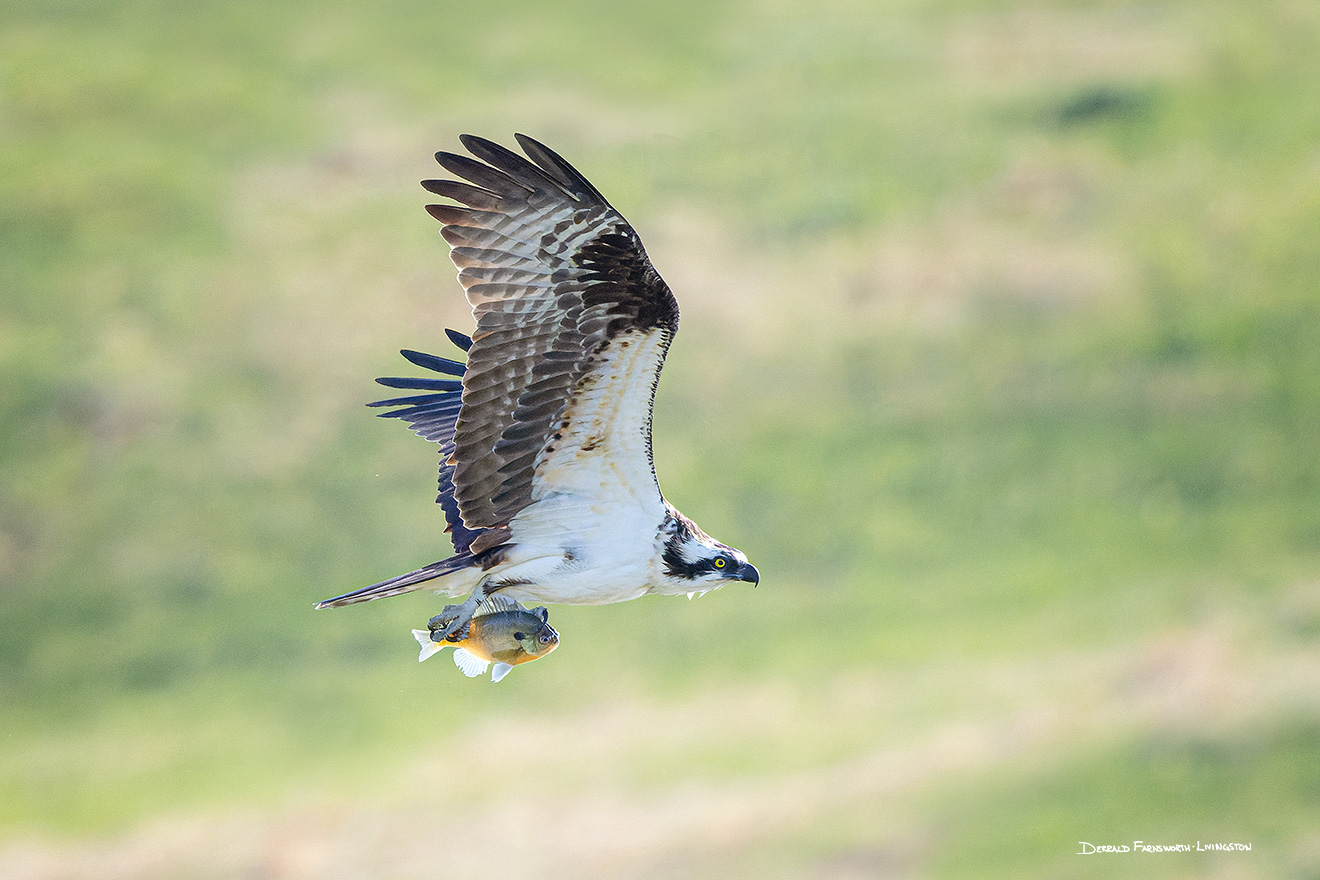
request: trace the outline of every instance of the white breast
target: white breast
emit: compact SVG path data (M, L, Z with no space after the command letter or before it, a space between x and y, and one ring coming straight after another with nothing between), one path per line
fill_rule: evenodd
M654 476L650 455L650 419L652 390L666 348L663 334L636 332L619 336L599 356L595 370L580 383L557 434L537 461L531 503L510 522L514 547L498 571L498 577L531 581L505 591L519 600L574 604L604 604L638 597L648 591L658 547L658 528L665 515L665 505Z

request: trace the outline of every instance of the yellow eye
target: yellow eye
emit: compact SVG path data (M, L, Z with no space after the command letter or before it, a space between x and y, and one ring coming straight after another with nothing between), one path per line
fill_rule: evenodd
M714 566L718 569L723 569L727 563L725 558L721 557L717 557L714 561Z

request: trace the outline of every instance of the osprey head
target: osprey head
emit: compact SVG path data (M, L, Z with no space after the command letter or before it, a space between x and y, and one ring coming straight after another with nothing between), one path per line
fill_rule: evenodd
M701 593L718 587L730 581L743 581L756 585L759 581L759 573L742 552L713 539L680 514L671 519L672 527L668 529L663 551L664 572L671 584L683 591Z

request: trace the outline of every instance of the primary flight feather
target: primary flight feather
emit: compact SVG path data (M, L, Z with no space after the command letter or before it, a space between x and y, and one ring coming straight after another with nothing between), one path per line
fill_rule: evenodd
M700 594L732 581L758 582L759 574L743 553L713 539L665 500L656 478L651 449L652 406L656 384L680 317L673 294L651 264L635 231L589 182L558 154L527 136L515 135L525 157L483 138L465 135L460 140L472 156L437 152L438 164L459 179L424 180L424 188L455 203L426 207L438 221L477 323L471 337L448 330L450 341L468 353L466 363L412 351L402 352L411 363L450 378L385 378L380 384L422 393L375 402L441 448L439 495L455 555L414 571L319 603L317 608L353 604L426 587L467 601L446 608L433 632L441 641L465 628L482 602L495 593L515 602L606 604L649 594Z

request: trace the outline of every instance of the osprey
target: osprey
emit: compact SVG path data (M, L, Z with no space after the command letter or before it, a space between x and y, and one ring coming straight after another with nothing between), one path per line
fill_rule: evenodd
M552 150L525 135L515 135L527 158L483 138L467 135L460 140L474 158L440 151L435 160L460 179L423 180L425 189L459 204L426 206L441 228L477 324L471 337L449 330L449 339L468 353L466 363L408 350L401 352L409 362L449 378L381 378L380 384L424 393L379 401L369 405L396 408L380 415L404 419L418 435L440 444L439 502L446 519L455 555L406 574L316 604L320 608L358 603L427 587L467 600L437 615L436 642L464 628L480 604L495 592L522 603L607 604L651 594L696 596L732 581L757 583L760 575L743 553L714 539L667 502L658 485L652 455L652 405L659 374L680 319L675 297L651 264L636 232L583 175Z

